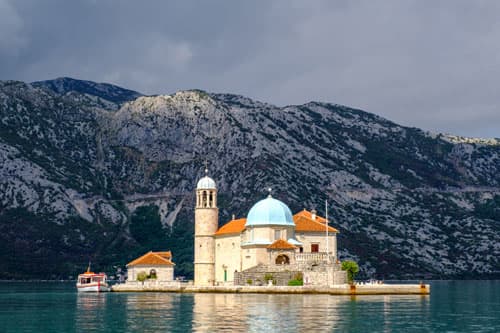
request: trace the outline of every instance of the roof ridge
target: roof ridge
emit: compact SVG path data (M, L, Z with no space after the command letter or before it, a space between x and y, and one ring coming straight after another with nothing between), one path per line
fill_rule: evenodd
M305 217L313 221L317 221L318 222L317 220L313 220L310 216L312 216L313 215L311 211L308 211L308 210L304 208L303 210L298 212L299 213L294 214L294 216L300 216ZM316 213L316 218L322 220L326 221L326 218ZM324 223L323 221L319 223ZM307 214L304 214L305 213Z
M131 266L135 265L145 259L149 256L153 256L157 259L158 259L165 264L171 265L175 265L174 264L171 260L167 259L156 253L151 250L150 251L141 256L140 257L133 260L126 265L127 266Z
M338 233L339 231L335 228L331 226L327 223L316 221L303 215L293 216L296 220L296 222L299 222L313 225L317 227L321 227L324 231L325 230L325 226L327 226L329 231ZM304 230L302 231L306 231L308 230ZM315 230L311 230L309 231L313 231ZM316 230L314 231L318 231L320 230Z
M161 260L164 261L169 262L171 261L163 257L156 252L151 252L151 254L155 256Z

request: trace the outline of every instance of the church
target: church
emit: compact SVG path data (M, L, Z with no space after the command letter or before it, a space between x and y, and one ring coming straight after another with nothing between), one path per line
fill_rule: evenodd
M214 180L208 176L205 169L206 175L198 181L196 189L194 258L194 285L199 286L228 285L285 285L299 275L305 285L328 286L346 283L346 273L340 269L340 263L337 256L337 238L338 230L328 225L327 220L317 215L316 211L303 210L294 215L286 204L270 195L254 204L245 218L234 218L218 229L217 187Z

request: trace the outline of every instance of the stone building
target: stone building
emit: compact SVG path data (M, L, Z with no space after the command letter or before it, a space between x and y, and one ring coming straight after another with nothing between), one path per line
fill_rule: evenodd
M148 280L153 280L160 283L165 282L170 282L174 280L174 267L175 265L172 261L172 255L170 251L158 252L153 252L151 251L127 264L127 273L128 277L127 282L133 282L137 281L138 274L143 272L148 276Z
M206 175L197 183L195 217L194 282L197 286L252 283L259 284L268 283L263 276L271 277L275 284L285 284L299 274L303 276L304 284L317 285L329 285L345 283L345 272L340 270L340 264L337 257L337 238L338 230L328 225L326 219L317 215L315 211L304 210L293 215L288 206L270 195L253 206L248 213L246 218L234 218L218 229L217 189L215 181Z

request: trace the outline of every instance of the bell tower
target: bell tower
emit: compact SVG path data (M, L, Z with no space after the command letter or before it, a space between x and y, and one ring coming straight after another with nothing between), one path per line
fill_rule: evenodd
M208 177L208 169L205 169L205 176L198 181L196 191L195 223L194 258L194 285L199 286L206 286L213 285L215 280L215 240L214 235L217 230L218 226L217 190L215 182L212 178Z

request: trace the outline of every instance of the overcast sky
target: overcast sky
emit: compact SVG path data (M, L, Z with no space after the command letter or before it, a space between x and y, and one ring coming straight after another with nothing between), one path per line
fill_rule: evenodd
M312 100L344 104L378 114L401 124L436 131L468 136L500 137L500 1L456 1L353 0L253 1L200 1L22 0L0 0L0 78L33 81L66 76L116 84L148 94L165 94L184 89L198 88L212 92L226 92L235 93L278 105L301 104Z

